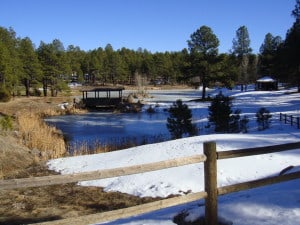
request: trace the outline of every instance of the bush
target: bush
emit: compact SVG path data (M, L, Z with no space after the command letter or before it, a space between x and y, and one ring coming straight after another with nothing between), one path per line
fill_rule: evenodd
M229 132L233 133L237 133L241 132L246 133L248 132L248 124L249 120L245 115L241 120L240 112L241 114L241 110L237 109L236 109L233 114L230 115L229 126Z
M221 91L219 94L215 96L212 101L210 106L209 107L209 122L212 122L215 126L215 131L218 132L229 132L230 130L230 122L231 118L230 117L232 113L231 106L232 105L230 97L224 96Z
M249 120L245 115L241 120L240 112L241 114L241 109L236 109L233 113L231 108L232 106L231 100L228 96L224 96L221 91L219 94L215 96L212 101L210 106L209 107L209 122L212 122L215 126L215 132L224 132L237 133L241 132L246 133L248 132L248 124Z
M240 132L240 116L241 110L237 109L238 110L235 110L233 114L230 115L229 126L229 132L236 133Z
M247 116L244 116L243 119L240 120L240 132L247 133L248 131L248 124L249 120Z
M0 120L0 125L2 129L2 130L7 131L12 130L13 128L13 121L11 116L3 116Z
M265 108L260 108L257 112L256 114L258 127L258 130L264 130L270 127L270 118L273 116L269 113L271 112Z
M192 115L191 111L188 107L187 105L182 103L182 100L178 100L170 107L169 112L169 116L167 119L167 127L171 135L172 139L176 139L181 138L184 134L188 134L190 136L194 136L198 134L196 126L192 124Z
M11 96L10 92L6 89L4 88L0 88L0 102L6 102L10 101L11 97Z

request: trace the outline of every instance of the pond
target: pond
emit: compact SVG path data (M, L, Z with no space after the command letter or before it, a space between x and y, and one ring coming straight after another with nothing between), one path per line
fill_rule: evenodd
M168 139L169 137L169 133L166 126L166 122L168 114L167 112L161 112L149 114L145 112L139 113L124 113L96 112L90 112L83 115L77 115L57 116L45 119L48 124L55 126L62 131L70 143L78 143L88 141L90 142L97 141L104 143L119 141L123 139L135 139L139 142L141 142L147 137L163 136Z
M46 118L45 121L49 124L55 126L62 131L71 145L86 142L93 143L93 142L109 144L126 140L134 140L136 144L151 143L170 139L170 135L166 125L169 114L167 110L177 98L186 101L192 100L199 97L199 91L195 90L185 90L183 91L154 91L150 93L151 98L147 99L147 105L144 106L143 112L137 113L123 113L101 112L91 112L81 115L75 115L57 116ZM202 108L198 105L202 103L197 103L198 107L194 107L196 103L187 103L191 107L193 114L193 121L199 125L199 119L206 117L201 110L207 111L207 104L203 103ZM155 109L155 113L147 113L146 110L150 104ZM158 105L160 107L154 107Z

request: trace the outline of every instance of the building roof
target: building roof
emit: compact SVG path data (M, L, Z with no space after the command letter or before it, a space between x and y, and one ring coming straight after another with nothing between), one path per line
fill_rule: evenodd
M276 82L276 80L269 76L266 76L262 77L255 82L271 82L269 83L273 82Z
M88 89L84 89L80 91L84 92L101 92L116 91L121 91L125 89L124 87L110 87L107 86L103 87L99 87Z

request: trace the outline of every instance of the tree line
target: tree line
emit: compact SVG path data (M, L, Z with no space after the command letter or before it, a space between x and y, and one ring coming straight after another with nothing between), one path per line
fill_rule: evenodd
M217 83L229 87L240 84L243 91L245 85L252 83L259 77L263 75L271 75L280 81L298 85L300 92L300 0L296 0L295 7L291 14L296 19L291 28L287 31L285 39L270 33L266 34L258 54L252 52L249 33L246 26L239 27L233 40L232 48L229 53L218 53L219 40L210 27L202 26L191 34L190 38L187 42L187 48L176 52L160 52L152 53L145 49L130 50L124 47L116 50L109 43L105 47L83 52L78 46L70 45L66 48L58 38L49 43L41 42L37 49L29 37L19 38L13 28L0 27L0 96L18 95L21 90L25 90L26 95L46 95L56 96L58 92L66 89L68 82L74 81L91 85L118 84L134 85L138 82L158 84L180 84L203 85L202 98L205 98L205 88Z

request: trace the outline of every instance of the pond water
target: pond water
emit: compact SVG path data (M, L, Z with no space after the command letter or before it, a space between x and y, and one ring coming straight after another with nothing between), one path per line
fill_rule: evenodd
M135 139L140 144L147 139L147 143L150 143L158 141L162 139L166 140L170 139L170 135L166 125L169 114L166 109L170 107L172 103L179 99L186 101L199 98L199 91L195 90L186 90L182 91L154 91L150 93L151 98L147 99L147 105L144 106L144 110L139 113L123 113L101 112L91 112L81 115L71 115L50 117L45 119L48 124L55 126L62 131L71 145L75 143L96 141L102 143L108 143L119 141L122 139ZM199 102L195 108L195 103L189 103L193 114L193 121L199 125L199 119L203 118L203 114L201 110L207 111L207 104L203 103L203 108L199 107ZM155 113L147 113L146 110L149 106L150 103L155 109ZM158 103L159 107L155 107Z
M57 116L45 119L47 123L55 126L62 131L70 142L81 142L95 140L102 142L107 142L119 140L123 138L134 138L141 140L148 136L164 136L165 138L169 138L169 133L166 126L166 121L168 116L168 112L159 112L150 114L145 112L137 113L124 113L96 112L91 112L83 115L77 115Z

